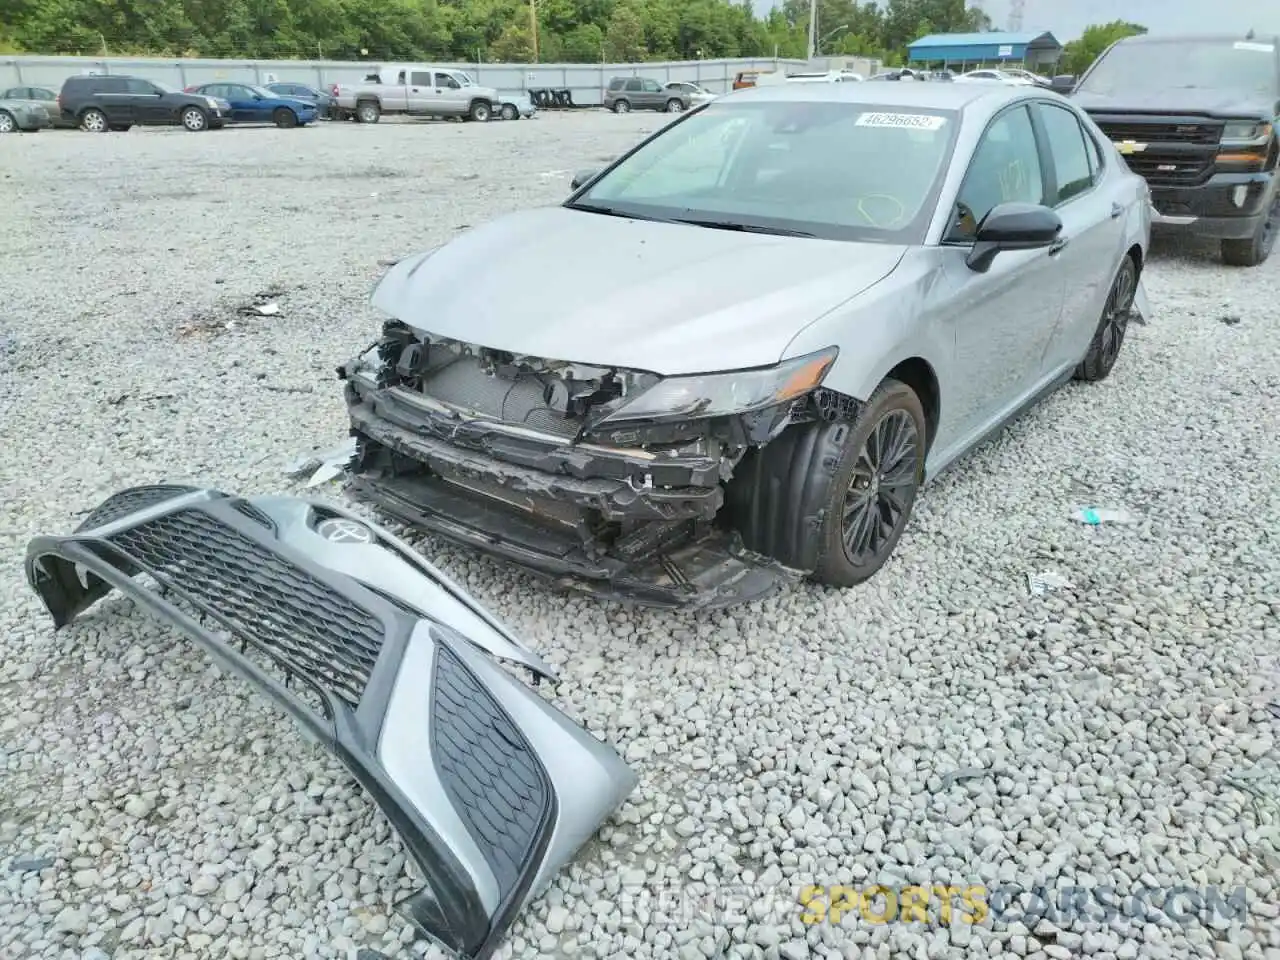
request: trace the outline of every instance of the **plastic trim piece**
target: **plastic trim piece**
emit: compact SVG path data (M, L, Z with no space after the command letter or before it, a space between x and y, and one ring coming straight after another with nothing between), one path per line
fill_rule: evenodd
M115 588L128 595L144 610L182 630L224 668L248 681L340 759L386 815L426 880L426 887L396 906L423 934L462 957L478 960L491 956L514 917L635 786L636 778L618 756L497 665L492 656L514 661L541 677L551 670L453 582L384 531L342 508L288 497L238 498L215 490L159 485L123 490L102 503L72 535L36 537L27 547L26 576L60 628Z

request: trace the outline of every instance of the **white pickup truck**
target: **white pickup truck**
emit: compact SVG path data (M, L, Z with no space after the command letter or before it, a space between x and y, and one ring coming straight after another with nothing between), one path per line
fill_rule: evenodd
M383 113L425 117L457 117L478 121L488 121L494 113L502 110L502 103L496 89L478 86L466 72L455 69L423 65L385 67L366 77L366 83L358 86L334 84L331 89L334 116L338 119L352 118L363 123L377 123Z

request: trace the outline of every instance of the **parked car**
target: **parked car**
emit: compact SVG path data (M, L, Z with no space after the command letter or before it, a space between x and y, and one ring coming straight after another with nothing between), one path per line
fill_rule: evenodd
M39 107L46 112L52 126L62 125L56 92L41 87L19 86L10 88L0 93L0 100L19 101Z
M188 92L216 98L228 102L230 106L229 123L271 123L280 128L291 128L305 126L317 120L318 112L316 104L300 99L276 94L263 87L248 84L225 82L214 82L187 88Z
M1270 258L1280 229L1280 37L1171 35L1127 38L1111 46L1089 68L1074 89L1071 99L1091 114L1129 164L1150 186L1156 229L1218 239L1222 259L1229 265L1256 266Z
M724 97L660 129L600 172L581 172L566 203L509 215L392 266L374 289L373 305L387 317L380 342L340 368L356 448L349 491L389 514L587 590L661 604L719 605L753 599L798 576L842 587L870 578L894 551L920 487L1058 383L1107 378L1119 354L1132 311L1147 313L1140 280L1151 231L1146 190L1083 111L1056 95L1003 84L783 84ZM506 282L498 287L459 282L490 270L500 262Z
M326 92L308 85L294 82L278 81L265 84L265 88L275 94L309 102L315 105L319 119L330 119L333 102L332 96Z
M371 74L363 85L353 86L334 84L331 90L336 119L351 118L363 123L376 123L383 114L402 114L419 117L450 118L456 117L481 122L489 120L503 105L496 89L478 85L465 71L433 66L408 66L394 71L384 69Z
M688 94L690 106L696 106L717 98L717 94L694 82L686 81L671 81L665 85L666 89Z
M617 113L627 113L634 109L645 109L677 113L688 109L692 103L692 95L687 91L669 89L651 78L633 77L613 77L603 96L603 107Z
M11 99L0 97L0 134L23 132L37 132L51 125L49 115L42 104L24 99Z
M1015 78L1021 79L1038 86L1048 88L1052 86L1052 79L1023 68L1011 67L1002 67L1002 71Z
M958 82L992 82L1023 86L1038 86L1033 81L1014 72L1001 69L977 69L962 74L954 79Z
M228 118L226 106L210 96L174 90L162 83L139 77L89 74L69 77L64 83L57 99L62 119L90 132L124 131L135 125L180 125L193 133L222 127Z
M760 78L764 72L760 71L744 71L736 73L732 86L734 90L751 88L757 86Z
M863 76L855 72L849 71L828 71L816 73L803 73L791 74L786 77L786 82L819 83L852 82L861 82L865 80Z
M515 120L523 118L528 119L536 114L537 108L527 92L499 94L500 107L499 114L503 120Z

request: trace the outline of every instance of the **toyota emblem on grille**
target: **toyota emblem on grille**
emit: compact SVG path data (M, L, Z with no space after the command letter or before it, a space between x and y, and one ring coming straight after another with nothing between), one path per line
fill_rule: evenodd
M328 541L336 543L355 544L373 543L374 535L371 529L356 521L342 517L325 519L316 527L317 533Z

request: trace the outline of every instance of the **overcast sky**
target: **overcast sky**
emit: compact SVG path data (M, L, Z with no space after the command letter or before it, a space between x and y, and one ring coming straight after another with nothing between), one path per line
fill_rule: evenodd
M1119 5L1110 0L1025 0L1024 30L1052 31L1061 43L1078 36L1086 25L1122 18L1145 25L1151 32L1238 31L1242 33L1253 27L1261 32L1280 33L1280 3L1275 0L1124 0ZM997 30L1006 28L1010 0L983 0L983 4ZM757 9L763 12L775 5L773 0L754 0Z

